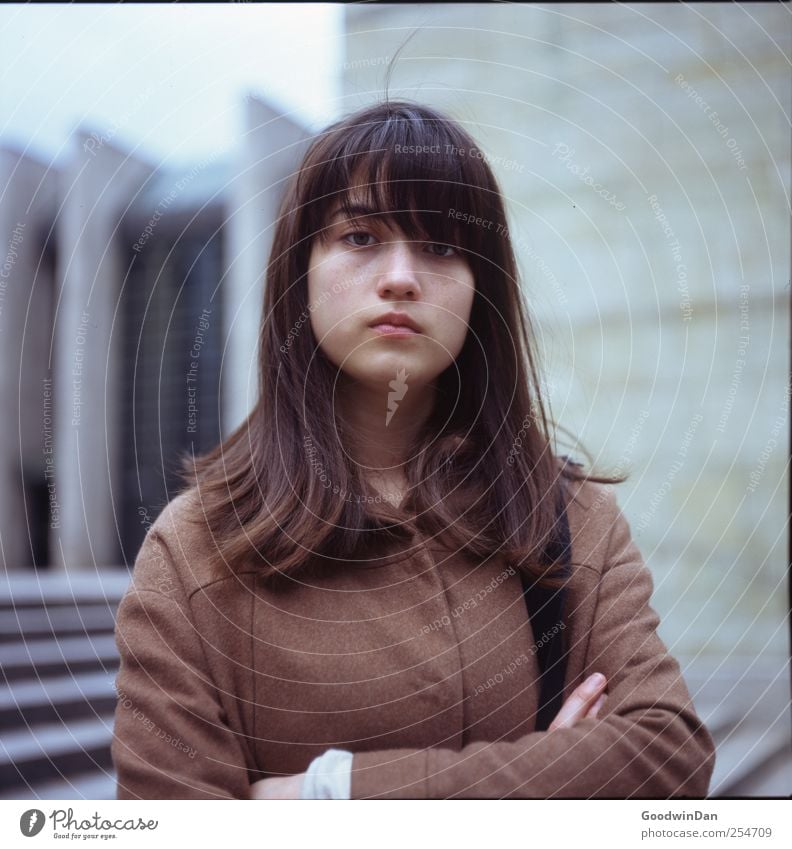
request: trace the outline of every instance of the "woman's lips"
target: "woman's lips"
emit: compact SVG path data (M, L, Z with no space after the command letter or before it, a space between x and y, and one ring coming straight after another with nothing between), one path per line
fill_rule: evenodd
M382 335L395 336L409 336L420 335L416 331L409 327L404 325L382 324L372 325L372 329Z

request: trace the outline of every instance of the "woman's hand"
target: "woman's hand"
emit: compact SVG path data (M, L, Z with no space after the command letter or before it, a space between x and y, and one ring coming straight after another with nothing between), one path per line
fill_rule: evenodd
M258 780L250 785L250 799L300 799L302 784L305 777L305 772L292 776L274 777Z
M597 718L598 712L604 703L607 695L604 691L608 682L601 673L594 673L578 686L563 704L557 715L549 726L547 731L573 727L578 720L588 718Z

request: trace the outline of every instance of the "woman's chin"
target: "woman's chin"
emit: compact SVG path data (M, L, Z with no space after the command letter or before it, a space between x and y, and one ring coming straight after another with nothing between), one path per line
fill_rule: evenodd
M374 351L368 348L364 351L360 351L354 362L348 361L344 366L344 371L357 380L366 383L379 383L391 381L401 372L406 372L408 380L420 381L427 370L427 365L423 356L415 356L405 352L391 351Z
M367 387L372 390L383 391L387 393L400 390L403 385L405 391L411 390L415 391L429 383L433 379L432 374L425 373L420 363L413 363L401 360L385 363L371 364L352 371L344 369L347 375L356 383Z

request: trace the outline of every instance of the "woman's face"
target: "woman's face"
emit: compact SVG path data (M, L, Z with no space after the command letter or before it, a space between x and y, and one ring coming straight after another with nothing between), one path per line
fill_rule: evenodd
M367 213L375 212L352 200L356 217L349 219L340 211L330 216L325 244L315 238L309 259L308 290L311 325L318 343L329 360L351 378L372 386L393 380L404 369L403 379L414 386L431 382L456 359L465 341L475 289L474 276L466 259L454 247L425 241L410 241L394 223ZM384 316L391 312L401 313L414 323L416 330L390 323Z

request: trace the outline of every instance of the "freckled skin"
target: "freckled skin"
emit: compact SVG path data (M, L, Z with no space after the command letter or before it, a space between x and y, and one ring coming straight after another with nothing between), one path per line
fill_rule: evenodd
M351 378L374 388L393 380L398 370L405 369L412 387L429 384L452 363L461 351L466 337L475 290L474 276L466 259L453 248L426 241L410 241L395 225L367 216L349 220L339 216L332 219L327 244L315 241L309 258L308 289L312 328L319 345L329 360ZM421 328L421 334L404 338L387 338L368 326L370 321L391 310L407 313Z

